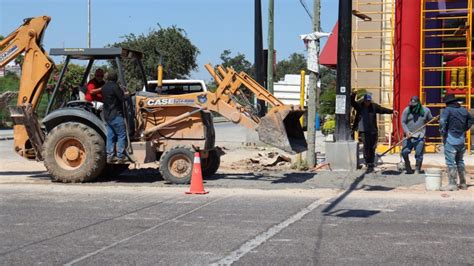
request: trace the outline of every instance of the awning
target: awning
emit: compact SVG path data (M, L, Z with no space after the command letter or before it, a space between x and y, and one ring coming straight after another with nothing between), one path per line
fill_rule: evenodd
M337 57L338 35L338 22L336 22L331 34L322 51L320 54L320 64L330 68L336 68L337 64Z

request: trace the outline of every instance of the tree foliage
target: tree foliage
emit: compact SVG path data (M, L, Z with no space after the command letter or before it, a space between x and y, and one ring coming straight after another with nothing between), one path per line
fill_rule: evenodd
M167 79L179 79L186 78L193 70L197 69L197 57L199 50L186 35L184 30L175 26L165 28L153 29L146 34L136 35L132 33L124 36L124 41L112 44L112 46L133 49L144 53L144 57L142 60L147 79L157 79L157 68L159 64L161 53L163 68L163 76ZM137 81L141 76L138 66L135 62L124 62L126 80L129 82L134 79ZM111 66L115 67L113 61Z
M61 107L69 101L74 99L73 92L78 93L77 89L81 82L83 78L85 71L85 67L77 64L69 63L66 71L59 87L52 106L53 110ZM63 64L58 64L51 75L45 92L43 94L41 101L38 106L37 113L41 116L43 115L49 101L52 93L55 86L59 80L59 76L60 72L63 67Z
M10 91L18 91L20 78L14 73L7 70L4 77L0 77L0 94L1 92Z
M323 91L332 90L336 88L336 74L335 70L322 66L320 69L321 91L322 90Z
M61 87L67 89L75 87L73 86L78 86L83 78L83 76L85 72L85 67L77 64L70 63L69 62L68 67L62 80ZM50 85L54 85L58 81L59 75L60 72L64 65L62 64L58 64L55 69L54 69L52 74L48 83Z
M242 71L248 73L246 74L252 75L254 71L253 70L253 66L251 62L247 60L244 54L239 53L238 52L236 56L231 56L232 52L229 50L225 50L221 53L220 58L222 62L221 63L221 64L224 68L228 67L232 67L235 71L240 72Z
M325 67L321 67L320 71L321 89L320 104L320 108L319 112L323 118L329 115L333 115L335 112L336 87L336 75L334 70Z
M306 70L306 59L304 55L302 54L297 53L293 53L286 59L279 61L276 66L275 80L277 81L283 79L286 73L287 74L300 74L302 70Z

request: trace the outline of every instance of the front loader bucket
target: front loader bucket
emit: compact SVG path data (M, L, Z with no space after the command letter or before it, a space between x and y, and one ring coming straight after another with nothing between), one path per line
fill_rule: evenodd
M304 110L292 110L285 106L283 107L275 107L269 110L268 114L262 118L256 129L260 140L261 141L290 153L299 153L307 150L307 145L302 127L299 120L304 113Z

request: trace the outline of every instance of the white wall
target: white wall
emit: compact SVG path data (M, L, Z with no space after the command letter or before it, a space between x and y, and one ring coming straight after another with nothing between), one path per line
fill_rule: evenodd
M274 95L279 99L285 104L300 105L300 75L294 74L288 74L284 76L284 80L274 83ZM309 75L305 75L305 97L307 100L308 94L307 88L309 81Z

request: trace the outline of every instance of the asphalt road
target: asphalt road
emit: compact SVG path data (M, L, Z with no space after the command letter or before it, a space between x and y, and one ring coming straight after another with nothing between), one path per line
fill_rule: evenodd
M211 192L204 196L185 195L188 186L174 186L165 183L154 169L132 170L120 176L85 184L60 184L51 182L41 163L25 161L12 152L12 140L0 141L0 265L107 265L111 264L158 265L218 264L259 265L395 264L439 264L474 265L474 219L472 190L460 192L425 192L422 188L424 176L395 174L389 171L366 175L359 171L347 173L335 172L301 173L283 171L231 173L222 171L215 177L206 181L205 188ZM224 130L240 134L224 124Z
M248 265L383 264L474 264L474 236L473 201L465 198L443 198L435 194L429 195L410 194L386 196L380 192L342 192L318 190L298 190L274 191L217 189L204 196L189 196L177 190L164 188L142 187L87 187L76 185L1 185L0 190L0 263L4 265L58 264L95 265L128 264L147 265L223 264Z

